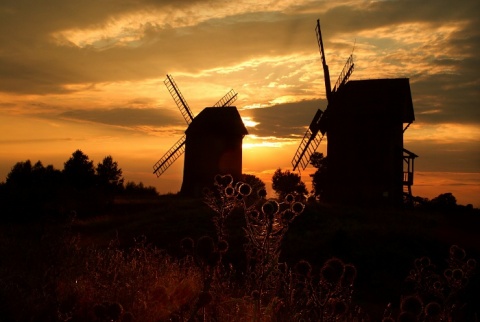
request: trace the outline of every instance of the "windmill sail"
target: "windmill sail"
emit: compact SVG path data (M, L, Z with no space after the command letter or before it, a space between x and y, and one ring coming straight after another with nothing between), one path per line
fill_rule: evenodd
M232 103L236 101L237 97L237 93L232 89L223 97L216 103L215 102L214 107L220 107L231 106Z
M353 56L350 55L332 91L331 86L329 70L326 60L323 43L320 25L320 21L318 18L315 30L321 58L324 74L327 103L327 107L324 114L321 110L317 111L299 146L296 151L292 160L293 170L297 169L299 164L304 170L309 163L311 155L315 152L322 140L327 130L328 117L329 113L328 109L332 105L333 97L338 89L347 82L354 69Z
M328 103L330 101L331 91L331 86L329 70L327 63L326 65L326 60L324 50L322 35L321 34L320 21L318 18L316 28L316 32L317 40L320 52L324 74L325 85L326 89L326 95Z
M167 88L175 102L181 113L188 125L190 124L194 117L186 101L181 93L172 77L172 76L167 74L167 77L164 82Z
M153 172L158 177L166 171L172 163L180 157L185 151L185 147L186 135L183 135L180 140L177 141L164 155L161 159L154 164L153 168Z
M304 170L309 162L311 156L316 150L321 142L323 138L323 134L319 130L319 123L322 118L323 112L319 109L315 115L300 144L296 151L291 163L294 171L298 168L299 164Z
M176 142L164 155L161 159L156 162L153 167L153 172L158 177L164 173L185 151L186 135L183 135L181 139ZM193 114L175 82L172 76L167 74L167 77L164 82L166 86L187 124L190 125L194 118ZM213 106L216 107L229 107L237 98L237 93L232 89Z
M354 69L353 56L354 55L350 55L345 65L340 74L334 87L333 92L335 92L343 85L347 82Z

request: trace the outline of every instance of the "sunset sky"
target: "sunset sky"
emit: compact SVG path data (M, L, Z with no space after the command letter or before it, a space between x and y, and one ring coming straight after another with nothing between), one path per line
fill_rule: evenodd
M103 0L67 1L1 0L0 6L0 181L4 181L15 162L29 160L61 168L75 150L80 149L96 164L109 154L118 162L126 180L153 186L161 193L179 192L183 172L183 156L158 179L152 172L152 166L181 136L187 126L163 83L167 73L172 75L196 116L204 107L212 105L232 88L238 93L237 107L250 134L244 138L243 172L257 175L268 184L276 168L291 169L291 160L303 134L317 109L326 107L323 73L315 33L316 20L320 18L327 61L334 84L348 56L353 52L355 67L351 80L407 77L410 81L416 120L405 133L405 147L417 154L414 195L430 198L451 191L460 204L480 204L480 0L382 0L374 1L352 0L323 1L295 0L262 1L186 0ZM309 190L311 186L308 174L315 170L310 167L301 174ZM326 153L325 140L317 151ZM357 133L359 145L363 134Z

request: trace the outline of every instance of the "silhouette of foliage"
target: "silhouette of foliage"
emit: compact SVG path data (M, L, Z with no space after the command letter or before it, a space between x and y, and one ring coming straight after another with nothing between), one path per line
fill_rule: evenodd
M124 189L124 180L121 169L111 156L107 156L94 169L93 162L80 150L76 150L69 159L65 162L63 171L57 170L52 165L44 166L40 160L33 165L30 160L16 163L6 177L6 182L0 185L0 200L4 206L3 219L21 221L35 219L39 219L45 216L67 216L71 210L75 210L79 216L94 215L105 209L104 207L112 204L115 196L121 194L125 196L130 194L136 197L143 195L149 197L159 195L154 187L144 187L143 183L137 184L131 181Z
M321 198L322 195L327 184L327 157L324 157L323 153L314 152L310 159L310 164L317 169L315 173L311 175L312 179L313 193L317 198Z
M303 197L308 194L305 184L301 181L301 177L297 174L293 173L288 170L282 171L279 167L275 172L272 178L272 188L277 194L280 200L284 200L287 195L291 193L296 194Z
M80 150L76 150L72 155L69 160L64 163L64 167L63 172L67 183L79 190L83 190L94 186L95 182L95 171L93 163L86 154L85 154Z
M122 169L118 167L118 163L113 160L112 156L109 155L104 158L102 162L98 164L96 168L96 172L98 179L99 184L103 186L108 186L114 188L119 188L123 186L124 179L122 176Z

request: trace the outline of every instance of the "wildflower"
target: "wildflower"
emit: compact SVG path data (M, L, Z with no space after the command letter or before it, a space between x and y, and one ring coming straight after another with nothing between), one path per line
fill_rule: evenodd
M107 309L105 305L103 304L97 304L93 307L93 311L96 317L97 317L100 319L105 319L107 315Z
M220 252L212 252L208 258L207 259L207 264L212 267L217 265L220 261L221 257Z
M188 237L184 238L180 242L182 250L187 253L189 253L193 252L194 246L194 242L192 238Z
M401 311L404 312L408 312L416 316L420 315L423 310L423 304L420 298L417 296L411 295L413 296L408 296L403 299L400 306L401 306Z
M284 199L287 204L290 204L295 201L295 197L291 194L287 194L285 198L286 199Z
M260 299L260 292L257 290L255 290L251 292L251 297L256 301Z
M212 300L213 298L210 292L201 292L199 295L197 305L199 307L204 307L209 304Z
M476 265L476 260L472 258L468 260L467 259L467 264L468 268L473 269L475 269Z
M412 278L407 278L405 281L403 286L404 290L404 294L410 295L415 293L417 289L417 285L416 281Z
M452 245L450 248L450 253L451 259L458 260L462 260L464 259L466 255L465 250L456 245Z
M272 215L278 212L279 208L279 203L272 199L264 203L261 208L263 213L268 216Z
M211 237L207 236L203 236L198 240L196 248L196 252L202 259L207 260L213 252L214 250L214 245L213 240Z
M428 267L426 266L430 265L431 262L429 257L423 257L420 259L420 263L422 267Z
M286 223L291 223L295 217L296 215L293 211L289 210L284 210L286 211L282 212L282 220Z
M247 213L248 216L253 219L256 219L260 217L260 213L256 210L255 209L248 212Z
M217 247L219 252L222 253L224 253L228 250L229 246L228 242L224 240L220 240L218 243Z
M261 199L262 197L262 199L266 197L267 193L268 192L264 189L259 189L261 190L258 190L257 194Z
M252 190L251 186L248 184L245 183L241 184L238 190L239 194L243 196L249 196L251 194Z
M357 274L357 271L354 265L350 264L346 264L344 267L344 273L342 277L342 284L345 286L352 286Z
M448 279L452 278L452 270L450 269L446 269L444 272L444 276Z
M391 317L384 317L382 320L382 322L395 322L395 320Z
M309 262L305 260L300 260L295 266L295 272L301 276L308 277L309 277L312 271L312 268Z
M347 304L343 301L336 301L334 305L333 310L335 316L340 316L346 313L347 309L348 309Z
M330 284L335 284L339 281L342 276L344 272L344 262L337 258L331 258L324 264L321 270L321 275L323 280Z
M123 312L123 308L121 304L119 303L113 303L108 306L107 313L110 318L115 321L119 319Z
M230 185L228 186L224 189L224 192L227 197L231 197L235 196L235 189L231 186Z
M452 271L452 275L453 279L457 280L457 281L462 279L464 276L464 272L460 269L455 269Z
M440 305L436 302L430 302L425 308L425 315L432 318L436 318L440 317L442 309Z
M413 314L409 312L401 312L399 316L398 317L398 322L416 322L418 321L417 317Z
M122 317L121 322L133 322L135 320L134 315L130 312L126 312Z
M291 210L297 215L302 213L305 207L306 206L302 203L300 202L296 202L292 204Z

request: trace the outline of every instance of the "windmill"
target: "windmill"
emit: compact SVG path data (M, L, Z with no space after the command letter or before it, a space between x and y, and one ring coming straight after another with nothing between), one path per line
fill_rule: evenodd
M325 113L318 109L292 160L293 169L300 167L305 169L324 136L328 136L327 149L328 164L325 187L321 197L325 200L336 203L343 203L377 205L402 205L406 196L411 198L411 186L413 182L413 160L418 156L403 147L403 136L405 131L415 118L409 82L408 78L354 80L348 81L354 69L352 54L348 59L333 89L331 89L329 71L326 62L319 20L317 20L316 32L324 73L327 102Z
M348 80L354 69L353 55L350 55L332 90L331 87L329 69L326 61L320 25L320 21L317 19L316 33L324 74L327 103L327 107L325 111L318 109L313 119L293 157L292 162L294 172L300 165L304 170L309 163L311 155L314 153L322 141L327 129L328 116L329 112L329 108L331 109L337 92Z
M153 173L160 177L179 157L185 153L184 170L184 176L181 191L183 195L196 196L200 195L202 188L212 183L215 175L229 173L235 178L241 176L241 142L247 131L236 108L231 105L237 98L237 93L232 89L223 97L211 107L204 108L196 118L171 75L167 75L164 82L175 103L180 111L187 124L187 128L184 135L153 165Z

